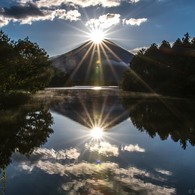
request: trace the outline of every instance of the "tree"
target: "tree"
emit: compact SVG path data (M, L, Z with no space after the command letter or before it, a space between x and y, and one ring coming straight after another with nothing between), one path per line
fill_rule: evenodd
M182 42L180 38L178 38L173 44L173 48L176 47L181 47L182 46Z
M161 46L160 45L159 49L166 48L171 48L170 43L165 40L163 40Z
M168 95L186 96L195 94L195 65L195 58L194 51L192 47L192 39L189 43L190 37L187 32L182 40L178 38L171 49L170 43L164 40L159 48L156 44L152 44L143 54L143 52L136 54L131 62L130 71L124 73L124 77L122 81L121 86L124 90L148 92L148 91ZM190 43L190 48L185 46Z
M3 93L8 93L11 91L23 90L27 91L34 92L47 86L51 76L50 63L48 56L44 49L40 48L37 43L33 43L27 38L23 40L19 40L15 42L10 40L10 38L2 31L0 31L0 58L1 56L0 65L0 91Z
M184 34L184 37L182 38L182 42L184 47L190 47L190 37L189 33Z

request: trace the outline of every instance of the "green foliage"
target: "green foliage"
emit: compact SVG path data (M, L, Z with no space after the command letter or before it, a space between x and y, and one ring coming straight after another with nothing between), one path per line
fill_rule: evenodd
M187 144L192 144L190 145L195 146L195 102L187 100L181 99L159 98L150 97L149 95L144 97L130 98L132 96L123 96L122 101L123 99L123 105L129 113L129 116L134 126L138 129L143 132L147 132L152 138L158 135L163 140L170 138L176 142L180 142L182 148L185 149L187 146Z
M69 74L65 73L60 70L53 67L52 68L52 75L49 85L49 87L58 87L71 86L73 85L73 81L71 79Z
M17 151L27 156L31 154L36 147L39 147L45 143L50 135L53 131L52 127L53 119L48 107L43 102L39 101L34 102L31 98L27 101L26 99L23 103L21 102L16 106L12 106L13 102L6 101L7 105L2 110L0 107L0 157L1 155L0 162L0 169L7 166L11 161L11 157L13 153ZM19 96L15 97L19 99ZM10 102L10 106L8 105Z
M164 40L159 47L155 44L152 44L147 50L138 52L132 61L130 66L130 70L125 73L121 86L125 90L148 92L148 91L162 94L173 95L195 95L195 55L194 48L195 50L194 38L190 40L190 36L187 32L182 39L177 39L171 48L170 43Z
M15 42L10 40L10 38L6 35L5 35L3 31L0 31L0 91L3 93L9 93L10 91L23 90L27 91L34 92L47 86L51 76L50 62L47 53L42 49L35 43L33 43L27 38L23 40L19 40Z

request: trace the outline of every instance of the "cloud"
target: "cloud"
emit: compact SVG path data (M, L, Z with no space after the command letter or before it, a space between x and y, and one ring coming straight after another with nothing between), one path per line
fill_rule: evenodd
M112 26L122 23L125 25L135 25L140 26L142 23L147 21L147 18L143 18L135 19L136 18L125 19L125 18L121 20L121 18L120 20L121 15L116 13L107 13L109 14L105 14L98 17L100 18L93 18L89 20L86 22L86 26L88 26L92 29L107 29L111 27Z
M164 175L171 176L172 174L173 173L167 170L157 169L154 170L157 171L159 173L163 174Z
M46 8L55 7L59 7L66 4L66 5L70 5L82 7L98 6L107 7L115 7L120 5L121 1L122 0L48 0L50 1L42 0L36 0L38 1L34 1L34 4L39 7L41 8L42 7ZM20 0L18 1L20 4L24 4L30 1L28 0ZM34 0L30 0L31 4L33 1Z
M147 194L155 195L156 194L165 194L167 195L175 193L175 189L167 186L168 185L162 185L163 180L160 177L160 185L158 185L159 177L153 177L151 173L148 171L136 168L137 167L122 168L121 169L117 163L108 162L104 162L98 165L94 163L85 162L81 162L73 164L65 164L61 162L51 161L46 161L40 160L33 163L31 165L29 161L18 164L20 170L31 171L35 168L37 168L43 171L48 174L53 175L58 175L67 177L66 183L62 184L61 188L67 192L72 192L72 194L76 194L82 188L90 188L90 190L100 189L100 192L96 193L97 194L101 193L101 189L111 190L112 193L114 190L119 189L123 192L124 187L127 187L132 190L139 193L143 192L147 192ZM107 180L98 176L102 175L105 177L108 174L112 179ZM81 180L80 178L86 178L85 180ZM99 185L102 188L98 188ZM70 176L74 176L73 178ZM77 181L76 176L78 179Z
M44 14L39 8L34 5L30 3L28 3L24 6L13 6L9 8L3 8L0 13L5 16L5 17L18 19L23 18L30 16L44 16Z
M141 0L129 0L130 3L137 3Z
M19 6L13 6L9 8L2 8L0 11L0 27L5 26L9 24L9 22L18 22L21 24L31 24L34 22L39 21L43 21L48 20L52 21L55 19L60 19L65 20L76 21L80 20L80 18L81 14L77 11L79 10L71 10L67 11L64 9L56 9L52 10L46 9L42 9L38 8L35 4L30 3L26 3Z
M79 20L79 19L81 15L78 11L79 10L71 10L67 12L66 16L66 20L75 21Z
M145 50L149 48L149 46L143 46L145 47L141 47L135 48L129 51L135 55L141 50L144 49Z
M99 143L86 143L85 145L86 149L87 149L92 152L98 152L100 154L108 157L109 156L117 156L119 155L119 151L118 147L107 142L101 142Z
M135 25L139 26L143 23L147 21L147 18L142 18L134 19L136 18L132 18L128 19L123 19L123 24L130 25Z
M8 25L11 19L10 18L6 18L6 17L0 15L0 27L2 27Z
M159 168L152 171L142 169L132 166L124 168L121 168L118 163L112 162L104 162L92 163L84 161L75 161L73 164L69 161L64 161L64 159L77 159L81 155L76 148L65 149L63 150L58 150L43 148L37 148L32 154L29 158L25 157L18 153L13 156L13 160L16 159L13 165L19 171L25 171L31 174L35 168L50 175L58 175L65 178L66 183L61 183L61 189L68 194L77 194L81 189L90 192L89 194L104 194L104 189L108 192L118 192L119 189L122 194L126 194L126 190L127 188L137 193L145 192L152 195L159 194L165 194L167 195L175 193L175 189L168 185L166 178L172 175L172 173L168 171ZM118 150L117 146L110 144L106 142L102 142L97 145L94 141L94 144L88 144L84 146L91 151L100 151L101 154L109 154L113 153L114 155L118 156ZM129 151L144 151L137 145L127 145L126 148ZM80 178L85 178L83 180ZM20 156L23 156L21 159ZM40 172L36 172L36 174ZM108 180L107 178L111 178Z
M85 148L92 152L98 152L100 154L108 157L109 156L117 156L115 157L119 156L119 148L115 145L113 145L107 142L102 142L98 143L96 142L92 143L90 142L85 144ZM136 152L145 152L145 149L140 147L138 144L134 145L130 144L130 145L123 146L121 147L121 151Z
M88 26L92 29L106 29L114 25L116 25L120 23L120 14L117 14L110 13L103 15L99 16L99 18L97 19L93 18L89 20L86 24L86 26Z
M139 146L138 144L134 145L130 144L131 145L127 145L122 148L123 151L134 152L145 152L145 149L140 147Z
M56 151L53 149L41 148L37 148L39 149L34 150L32 154L31 153L31 158L35 159L39 158L37 159L53 159L57 160L70 159L79 159L77 158L81 155L80 154L76 148L71 148L66 150L62 150Z

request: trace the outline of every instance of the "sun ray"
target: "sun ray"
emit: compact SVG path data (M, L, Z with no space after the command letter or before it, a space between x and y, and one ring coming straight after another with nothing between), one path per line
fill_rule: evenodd
M95 44L97 45L101 44L106 37L106 35L105 31L102 30L104 29L98 28L92 28L88 34L89 39Z
M101 49L105 57L109 64L109 68L110 68L115 78L116 79L117 79L117 75L115 71L112 67L112 65L109 58L108 58L107 54L105 50L106 46L104 49L105 44L103 43L102 42Z
M90 60L89 65L87 69L85 81L86 81L89 75L91 68L92 68L92 64L95 52L95 45L93 45L92 54L90 58Z
M90 132L91 137L94 139L98 140L102 138L103 136L103 129L100 127L96 126L92 128Z
M82 63L85 59L87 55L88 55L90 51L93 46L94 45L90 45L90 46L83 57L82 58L78 65L76 67L71 75L72 76L74 76L80 67ZM89 42L87 45L90 44ZM83 45L83 47L84 47L84 46Z

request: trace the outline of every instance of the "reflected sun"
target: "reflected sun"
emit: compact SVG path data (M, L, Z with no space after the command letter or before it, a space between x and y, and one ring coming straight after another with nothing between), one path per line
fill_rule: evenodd
M103 129L99 127L93 127L93 128L90 133L91 137L94 139L99 139L103 137Z
M91 31L89 37L90 35L90 40L92 41L96 44L101 44L102 42L105 38L105 33L100 29L95 29Z

